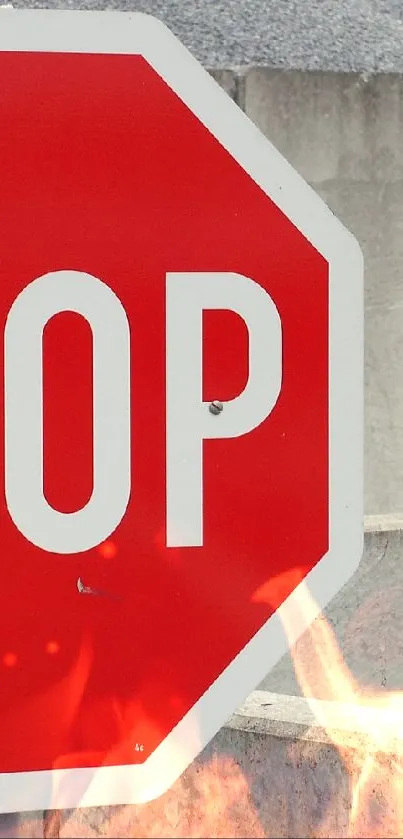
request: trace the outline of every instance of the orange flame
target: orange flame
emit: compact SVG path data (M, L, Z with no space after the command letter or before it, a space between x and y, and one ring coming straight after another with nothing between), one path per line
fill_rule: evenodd
M305 583L298 588L294 610L284 611L281 615L286 634L292 638L295 623L303 617L306 624L310 623L310 630L290 649L296 674L303 693L310 703L313 712L342 759L349 777L351 802L347 837L403 837L403 691L377 691L360 687L346 665L331 626L323 615L315 619L317 608ZM329 811L327 821L316 835L326 837L334 835L331 825L335 823ZM326 700L317 702L314 697L315 692ZM332 802L331 808L335 809L337 802Z
M176 837L200 838L213 836L217 839L250 837L261 839L265 836L257 812L252 804L248 782L233 759L216 757L204 764L193 764L166 794L148 804L97 809L97 819L100 823L97 829L103 835L136 839L169 839ZM93 810L72 812L63 827L63 836L95 835ZM60 817L54 813L49 819L48 836L58 836L55 827L60 827Z
M250 837L262 839L265 835L252 799L248 783L240 767L231 757L214 756L211 760L199 761L192 765L166 793L144 805L88 808L84 807L63 812L65 788L62 780L54 786L52 808L44 817L43 835L47 837L93 835L98 834L136 839L162 839L175 836L198 837ZM124 705L107 698L98 709L92 704L91 709L95 729L105 716L114 718L116 744L107 752L78 753L61 756L54 764L54 769L62 769L66 766L97 766L130 763L139 715L143 720L143 728L146 717L145 709L137 702L129 701ZM155 723L149 715L147 722L149 729L155 728ZM173 696L172 701L180 704L180 697ZM86 789L81 792L85 802Z
M54 744L54 750L60 753L63 749L64 739L68 734L73 720L81 702L91 666L93 652L90 639L84 638L75 660L70 670L65 677L44 693L38 693L35 697L15 703L2 718L2 725L13 730L18 730L21 743L23 743L27 753L34 751L36 755L38 751L37 742L45 744L51 737ZM9 652L4 663L8 666L14 666L18 658ZM56 654L58 647L54 641L48 643L48 654ZM42 761L42 755L38 756Z
M306 585L299 584L293 610L280 612L286 633L290 639L295 636L295 629L302 621L311 627L291 649L296 674L302 690L317 720L344 764L349 781L349 799L345 801L345 790L340 790L340 800L334 798L330 803L326 817L318 827L312 828L311 837L326 839L341 835L338 813L347 809L348 827L343 836L356 837L403 838L403 692L374 691L360 686L349 671L330 625L323 615L317 616L317 608ZM267 810L263 829L247 780L234 759L216 755L211 759L194 763L166 794L148 804L76 811L68 813L61 819L58 813L50 814L44 835L58 836L61 827L63 835L93 835L97 830L111 836L155 839L167 837L251 837L276 836L276 824L267 824ZM118 735L112 762L125 761L125 750L131 748L136 717L142 709L129 703L126 709L116 708ZM269 598L271 588L262 586L255 594L255 603ZM101 763L109 763L112 755L107 755ZM53 806L63 806L59 799Z

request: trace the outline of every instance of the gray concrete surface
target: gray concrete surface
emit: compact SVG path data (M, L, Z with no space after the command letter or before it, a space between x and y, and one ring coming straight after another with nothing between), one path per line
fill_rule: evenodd
M403 76L380 75L365 79L354 74L277 72L260 68L249 70L244 77L241 98L246 112L299 172L317 191L335 213L357 237L364 251L365 265L365 509L367 514L400 513L403 508L403 223Z
M386 523L388 530L373 530L374 522L369 519L369 528L365 535L365 547L362 560L356 573L333 600L325 611L323 616L332 628L341 654L352 676L360 686L382 691L403 689L403 534L401 529L396 529L389 517ZM328 656L326 647L315 638L316 648L312 649L309 630L298 642L292 655L285 655L261 684L261 689L292 695L301 695L302 689L294 670L293 655L301 664L314 697L328 699L328 683L325 672L320 665L320 658ZM395 525L401 528L401 521Z
M384 728L385 718L374 709L364 709L332 702L317 701L309 704L303 699L257 691L219 733L195 763L164 796L152 803L138 807L93 808L54 814L47 822L45 833L41 814L23 814L13 822L12 832L1 834L5 836L116 837L224 837L301 837L394 836L391 814L396 803L393 798L394 754L401 754L402 742L399 736L380 742L379 731ZM376 812L369 808L360 820L361 833L350 832L349 823L352 800L351 779L358 777L362 769L368 770L367 755L374 755L374 764L370 778L371 802L376 801ZM389 822L393 832L372 832L383 820Z
M215 77L294 167L316 190L335 213L356 236L365 252L365 510L367 515L387 514L400 515L403 511L403 161L403 75L378 75L366 79L355 74L285 72L254 68L239 75L214 71Z
M235 67L258 64L272 67L310 70L319 69L340 71L403 72L402 28L403 0L307 0L15 0L15 7L106 9L137 10L156 15L169 25L172 29L205 65L211 67Z
M335 213L356 236L364 252L365 268L365 509L366 515L389 514L399 515L403 510L403 185L403 75L379 75L365 78L356 74L289 71L285 72L253 67L239 75L217 71L213 74L293 166L316 190Z

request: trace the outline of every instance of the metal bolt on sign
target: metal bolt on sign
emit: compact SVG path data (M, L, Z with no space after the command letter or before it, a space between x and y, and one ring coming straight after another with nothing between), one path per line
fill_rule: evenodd
M219 415L223 410L223 403L217 400L214 400L210 405L209 407L209 411L214 415Z

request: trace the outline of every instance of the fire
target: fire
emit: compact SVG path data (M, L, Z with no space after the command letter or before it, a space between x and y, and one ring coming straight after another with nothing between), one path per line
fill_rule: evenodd
M384 839L403 838L403 692L376 691L360 686L347 667L330 624L323 615L317 616L317 608L306 584L299 584L292 610L279 610L285 631L291 640L302 618L310 628L291 649L295 671L303 693L319 723L344 764L350 790L331 788L327 814L320 824L312 825L310 839L377 837ZM153 839L169 837L246 837L253 839L276 836L279 826L270 815L270 800L265 803L264 826L261 819L263 812L254 801L251 783L234 758L215 753L210 759L205 756L195 762L165 794L148 804L50 813L45 825L44 836L99 835ZM119 732L115 749L123 763L132 742L136 719L141 709L129 703L127 708L116 708ZM293 746L291 742L288 753L298 787L299 759L293 760ZM270 596L270 588L261 587L254 598L257 603ZM63 807L61 790L55 790L54 807ZM346 813L346 825L340 825L339 813ZM84 765L86 755L76 756ZM107 755L101 762L108 763L112 755ZM82 675L86 678L87 666ZM57 766L63 766L63 758Z
M318 610L305 583L298 587L294 610L284 610L281 615L286 634L292 638L294 625L302 616L310 628L291 650L295 672L304 695L307 699L319 723L323 727L345 765L350 780L350 808L348 816L348 837L403 838L403 691L375 691L360 686L349 671L330 625L323 615L315 619ZM332 812L338 802L332 801L326 823L322 824L316 836L327 837L339 835L332 832ZM315 693L327 701L315 701ZM353 746L351 738L352 731L357 736ZM312 677L315 673L315 688Z
M234 760L228 757L215 757L205 763L194 763L169 791L155 801L136 807L126 806L110 808L100 808L96 817L100 822L97 832L114 837L129 837L133 839L170 839L174 837L185 837L192 839L211 837L218 839L252 837L256 839L263 839L265 835L256 810L252 802L248 781ZM94 824L94 810L73 812L63 826L62 836L95 835ZM61 822L59 815L54 813L49 818L47 836L59 836L54 827L60 828ZM93 828L87 833L89 824Z

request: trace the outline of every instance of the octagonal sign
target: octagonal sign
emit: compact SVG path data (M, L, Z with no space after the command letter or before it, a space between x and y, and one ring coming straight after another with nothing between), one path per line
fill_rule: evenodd
M294 615L294 635L285 640L279 616L293 613L297 589L305 579L320 610L347 580L361 559L362 541L362 259L356 240L161 22L140 14L25 11L2 11L0 32L1 204L0 310L4 352L4 446L0 471L4 487L0 525L2 556L0 675L0 810L8 811L147 801L168 788L304 629L307 621Z

